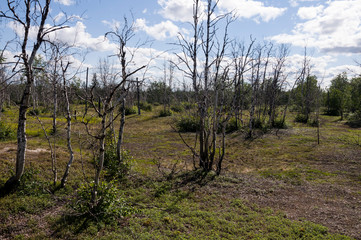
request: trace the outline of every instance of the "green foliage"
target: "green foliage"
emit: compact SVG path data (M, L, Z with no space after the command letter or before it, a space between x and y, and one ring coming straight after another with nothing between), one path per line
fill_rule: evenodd
M132 107L125 107L125 114L126 116L130 115L138 113L137 112L137 108L134 106L130 106ZM121 111L123 110L121 109L120 109Z
M359 112L359 110L353 113L349 114L347 124L348 125L351 127L352 127L356 128L361 127L361 109Z
M140 102L139 105L140 109L145 111L147 112L151 112L152 110L152 105L146 102Z
M39 116L39 115L41 112L42 111L38 108L33 109L29 110L28 114L32 116Z
M229 133L234 132L240 129L240 125L239 124L236 120L236 118L231 118L228 122L226 126L226 130L225 128L226 133Z
M257 129L262 129L266 126L265 125L264 123L261 119L258 118L254 119L253 123L253 127Z
M273 126L271 127L278 129L287 129L287 126L285 121L282 120L284 119L279 118L281 119L275 119L273 123Z
M0 121L0 141L9 140L11 140L16 138L16 130L5 124L4 122Z
M171 116L172 115L172 111L167 109L162 109L159 113L158 117L159 116L160 117L164 117Z
M307 123L308 121L308 117L305 115L300 113L298 114L297 114L294 120L295 122L302 123Z
M167 97L170 96L171 92L172 92L170 87L166 86L167 85L163 82L152 82L146 92L147 96L147 101L152 104L156 104L156 103L160 104L164 104Z
M45 192L44 188L46 187L46 183L43 182L40 178L40 170L32 168L26 169L22 177L19 185L17 189L17 193L21 195L32 196L38 196L44 193Z
M159 197L164 194L168 192L172 189L172 183L168 181L158 184L155 185L155 191L154 196L158 198Z
M92 191L94 187L94 183L86 184L81 185L77 190L77 195L75 199L71 202L70 206L77 214L84 215L94 216L98 219L110 221L118 219L125 216L130 215L136 212L136 211L133 207L129 206L119 189L116 186L114 182L110 182L102 181L99 185L97 191L97 200L94 204L91 202L92 196Z
M352 112L361 111L361 77L356 77L358 78L353 78L350 83L350 99L351 97L350 110Z
M319 125L319 120L315 117L311 119L308 121L308 124L313 127L318 127Z
M200 128L200 126L199 119L195 117L191 116L184 116L182 117L176 121L176 126L178 131L181 132L197 132Z
M184 109L182 105L173 105L171 108L172 111L175 112L179 113L184 111Z
M351 101L350 88L350 84L348 81L346 73L342 73L344 74L340 74L335 78L331 81L331 85L327 94L326 108L327 106L326 114L331 115L337 116L340 115L342 116L345 111L350 108Z
M304 81L299 83L297 87L293 90L293 103L296 110L302 114L307 115L312 112L316 108L317 102L317 98L321 95L321 91L318 87L317 78L316 76L308 76Z
M104 167L106 171L106 178L111 179L124 180L128 174L130 170L133 163L133 158L128 151L121 150L121 161L118 160L117 157L116 147L112 145L108 145L105 150L104 163Z
M185 110L189 110L194 109L198 106L194 103L186 102L184 102L182 103L182 104Z

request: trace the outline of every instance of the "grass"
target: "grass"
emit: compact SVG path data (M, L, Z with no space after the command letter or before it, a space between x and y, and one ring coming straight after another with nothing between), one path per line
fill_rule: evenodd
M287 123L288 129L281 130L276 133L271 132L251 140L244 140L242 132L232 132L227 137L226 157L224 161L224 170L219 178L212 172L206 175L194 170L191 153L171 127L172 119L179 116L158 118L157 114L162 107L154 107L152 112L142 112L141 116L135 115L127 116L124 148L130 151L134 158L134 165L127 180L117 183L117 187L129 206L137 210L133 214L110 221L76 215L69 205L76 197L76 189L86 181L91 181L94 173L93 158L88 141L81 145L76 132L80 130L81 140L85 138L84 126L79 121L74 123L73 143L75 152L75 160L71 170L66 188L55 191L52 181L50 151L28 152L26 166L27 171L18 190L0 198L0 238L29 239L239 239L346 239L359 238L357 215L360 203L353 199L360 197L361 185L360 169L361 163L359 146L351 141L339 140L337 136L345 136L344 139L350 139L360 133L359 129L352 129L340 123L333 117L322 116L321 145L316 144L316 129L303 124L294 123L291 116ZM0 188L13 173L16 144L14 140L0 143L0 148L9 150L0 152ZM62 174L68 159L66 143L63 139L65 135L64 122L59 119L59 131L56 136L58 176ZM39 148L49 148L35 118L28 118L29 148L33 150ZM13 124L16 114L16 108L9 108L3 113L2 120L8 124ZM190 145L194 143L194 133L183 133L184 138ZM40 116L48 130L52 120L46 116ZM92 129L94 132L99 118L89 118ZM339 219L327 220L331 214L338 214ZM83 154L80 162L80 146Z

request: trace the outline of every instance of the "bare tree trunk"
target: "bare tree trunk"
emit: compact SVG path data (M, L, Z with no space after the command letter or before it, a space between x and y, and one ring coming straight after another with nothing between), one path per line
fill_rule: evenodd
M69 171L74 159L74 154L71 143L71 113L69 100L68 93L66 87L66 83L65 76L63 76L63 89L66 105L66 110L67 130L67 146L69 153L69 160L66 166L63 176L61 180L61 187L63 188L65 185L66 184L69 173Z
M55 79L54 79L53 80L53 105L52 128L52 132L54 135L57 131L57 100L57 84ZM54 78L57 76L55 75L54 75Z
M100 180L100 175L102 171L104 163L105 149L105 127L106 129L105 125L106 115L104 114L102 118L102 126L101 133L99 141L99 145L100 145L99 151L98 162L95 176L94 181L94 186L92 191L92 195L91 202L93 205L94 206L96 206L97 202L97 192Z
M23 95L20 104L18 121L17 138L17 146L18 144L16 159L16 169L15 176L11 177L7 182L6 185L10 186L19 181L24 172L27 143L27 139L25 131L26 131L26 117L27 109L29 108L30 98L30 91L32 83L31 77L30 76L30 81L28 81L26 86L25 87Z
M140 92L139 81L137 77L136 79L137 95L137 101L138 115L141 115L140 100Z
M118 139L117 146L117 157L120 162L122 159L121 153L121 149L123 141L123 135L125 123L125 98L124 96L122 103L122 105L121 110L122 108L120 123Z

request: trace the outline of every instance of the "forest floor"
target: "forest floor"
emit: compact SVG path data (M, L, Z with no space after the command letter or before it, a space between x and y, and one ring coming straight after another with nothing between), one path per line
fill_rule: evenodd
M193 170L193 161L191 152L182 141L178 133L173 130L174 117L158 118L155 111L127 117L125 135L125 149L129 150L134 159L133 167L127 181L119 185L126 200L137 209L137 213L112 222L90 221L86 219L68 217L70 210L68 204L74 197L77 188L94 174L91 151L84 148L80 159L79 139L75 137L84 133L80 124L74 126L74 142L76 153L76 159L72 168L66 188L52 193L51 179L52 175L49 148L36 120L29 117L28 131L29 139L26 168L25 184L17 191L0 197L0 239L191 239L361 239L361 150L360 129L349 127L337 117L321 116L320 144L317 143L317 129L304 124L294 123L291 116L287 122L288 128L261 134L251 140L245 140L243 131L238 131L227 135L226 154L221 175L217 176L213 173L206 175ZM16 152L16 140L0 141L0 188L13 172ZM57 164L60 177L67 161L67 151L64 136L64 121L59 119L60 132L56 139ZM2 121L14 126L16 115L15 110L6 110L2 116ZM194 133L183 133L183 138L190 144L194 144ZM42 120L48 127L52 119L42 115Z

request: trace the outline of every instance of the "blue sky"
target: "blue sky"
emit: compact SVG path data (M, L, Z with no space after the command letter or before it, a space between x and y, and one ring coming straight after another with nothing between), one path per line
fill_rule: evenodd
M289 44L291 48L289 59L289 67L295 71L299 68L305 46L306 46L313 65L312 71L319 79L323 78L326 86L334 76L344 71L348 72L350 76L361 72L361 68L356 66L355 60L361 59L361 0L326 1L314 0L270 0L265 1L251 0L220 0L218 6L218 12L225 12L234 11L239 18L231 25L230 34L232 38L248 41L250 34L260 42L267 40L277 44ZM137 28L136 34L130 46L139 40L151 40L152 44L142 46L141 51L136 54L134 61L138 64L146 63L151 55L166 59L172 58L172 54L177 51L172 44L176 41L178 33L189 34L189 25L187 21L191 20L193 0L117 0L58 0L53 2L51 14L54 18L62 19L62 11L69 15L78 16L64 32L60 32L55 35L63 41L76 42L77 47L88 52L85 59L85 66L95 67L100 57L106 57L114 52L114 44L104 39L104 34L118 24L122 23L124 15L131 21L133 15ZM14 37L14 30L20 34L20 30L8 22L2 22L0 46L4 47L5 41ZM152 79L157 79L158 68L154 66L148 73ZM10 48L8 52L9 57L15 53L17 48ZM0 8L5 10L5 0L1 0ZM155 65L159 64L161 60L151 62ZM177 74L178 78L183 77Z

